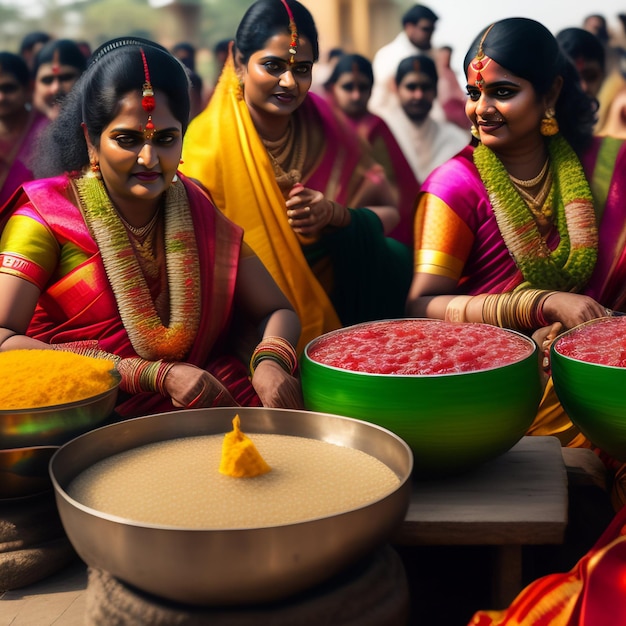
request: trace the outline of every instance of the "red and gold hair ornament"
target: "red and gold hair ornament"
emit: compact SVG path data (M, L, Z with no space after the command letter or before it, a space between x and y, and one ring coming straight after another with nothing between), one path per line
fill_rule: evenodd
M294 58L297 52L298 38L298 33L296 24L294 16L292 11L286 0L281 0L287 12L289 19L289 27L291 36L291 40L289 48L289 53L291 56L290 63L294 63Z
M152 119L151 113L155 107L154 91L150 79L150 75L147 60L143 48L140 49L143 64L145 81L142 90L142 107L148 114L148 119L145 128L145 135L147 139L152 139L155 128Z
M481 90L484 84L484 79L481 72L491 62L491 58L487 57L484 52L483 47L486 37L495 24L492 24L487 28L480 41L476 55L469 65L477 72L475 79L475 86Z

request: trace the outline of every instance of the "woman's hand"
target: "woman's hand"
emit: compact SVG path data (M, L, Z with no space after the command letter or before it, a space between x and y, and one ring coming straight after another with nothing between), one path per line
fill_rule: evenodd
M165 378L164 386L175 407L192 408L220 406L239 406L225 387L213 376L204 370L193 365L185 363L178 363L170 369Z
M339 226L346 225L349 221L348 209L326 199L321 192L307 188L298 182L290 191L286 204L288 221L293 230L298 234L309 237L315 237L325 228L329 226Z
M544 301L543 308L543 315L546 320L551 323L560 321L567 330L584 322L601 317L607 316L607 309L593 299L584 295L565 292L555 292Z
M264 407L278 408L303 409L304 406L300 382L296 377L290 375L277 363L268 358L258 363L251 381Z
M539 348L539 361L541 381L544 389L551 374L550 359L550 347L553 342L563 330L563 326L559 321L549 326L540 328L533 333L532 338Z

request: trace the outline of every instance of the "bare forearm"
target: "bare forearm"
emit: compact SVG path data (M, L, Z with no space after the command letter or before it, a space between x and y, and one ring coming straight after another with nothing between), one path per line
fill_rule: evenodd
M19 349L51 349L50 345L22 334L18 334L11 330L3 327L0 331L0 352Z
M295 347L300 339L301 326L300 321L296 313L290 309L277 309L268 319L263 332L263 337L267 337L278 336L283 338L290 342Z

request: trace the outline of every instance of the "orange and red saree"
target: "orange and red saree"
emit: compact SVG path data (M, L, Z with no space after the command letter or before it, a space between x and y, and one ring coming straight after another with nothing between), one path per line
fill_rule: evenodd
M137 356L125 328L97 246L75 204L70 180L65 176L28 182L2 210L2 228L11 216L30 221L34 226L43 225L53 234L58 251L58 258L50 260L40 257L39 262L30 266L40 266L39 279L42 292L27 334L44 342L53 344L96 340L100 349L124 357ZM201 313L197 337L183 361L205 369L218 377L241 404L259 404L248 379L247 367L228 353L227 337L231 320L235 285L241 249L242 231L214 208L204 193L195 185L183 179L196 235L200 271ZM121 394L117 412L124 417L174 410L171 400L156 393L142 393L127 397ZM31 241L20 242L18 238L12 240L12 250L0 250L4 264L15 263L20 256L38 258L30 249Z
M626 507L623 507L590 551L582 557L571 571L547 575L538 579L523 589L505 611L479 611L473 617L469 626L616 626L626 624Z

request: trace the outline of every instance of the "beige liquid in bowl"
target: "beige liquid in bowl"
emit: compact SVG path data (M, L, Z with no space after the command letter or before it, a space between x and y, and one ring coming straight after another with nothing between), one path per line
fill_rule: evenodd
M336 514L369 504L393 492L399 485L399 479L391 469L379 460L362 451L309 438L268 434L255 434L250 437L273 471L254 478L233 478L218 473L223 435L188 437L149 444L107 458L95 464L77 476L68 487L68 494L78 502L98 511L141 523L188 528L218 529L253 528L294 523Z

